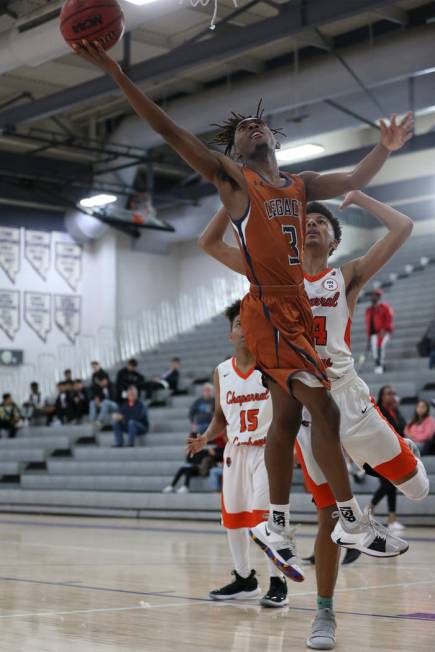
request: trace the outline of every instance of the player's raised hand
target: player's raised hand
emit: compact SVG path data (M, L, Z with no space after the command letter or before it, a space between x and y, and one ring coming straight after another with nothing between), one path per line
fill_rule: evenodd
M351 205L354 204L358 205L358 199L363 195L362 191L358 190L355 190L348 192L345 196L339 208L342 210Z
M397 121L397 114L392 114L389 127L384 120L380 120L381 139L380 140L381 144L389 150L394 151L400 149L413 136L414 120L412 112L408 112L398 124Z
M206 435L201 435L203 436L197 437L189 436L186 441L187 444L186 449L186 453L190 457L204 449L207 443L207 439Z
M123 71L120 66L113 58L109 56L100 43L96 41L92 42L83 39L80 44L73 44L72 46L76 54L82 58L98 67L107 74L113 76Z

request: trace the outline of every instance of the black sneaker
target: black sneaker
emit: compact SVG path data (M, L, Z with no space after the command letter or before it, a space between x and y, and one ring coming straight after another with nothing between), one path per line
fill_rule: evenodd
M304 558L302 558L302 561L304 565L315 565L315 557L314 552L311 556Z
M287 584L284 578L275 577L271 577L270 582L270 586L268 592L261 598L260 603L262 606L270 608L279 608L288 605L287 590Z
M251 570L250 575L246 578L241 577L234 569L232 573L235 577L234 581L217 590L209 592L209 597L213 600L220 601L252 598L258 596L261 592L255 574L255 570Z
M346 551L345 555L342 562L342 565L347 565L354 562L355 561L360 557L362 553L359 550L351 548L347 548Z

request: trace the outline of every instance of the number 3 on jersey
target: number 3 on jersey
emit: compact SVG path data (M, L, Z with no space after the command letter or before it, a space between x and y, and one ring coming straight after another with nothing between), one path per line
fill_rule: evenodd
M294 255L288 257L290 266L291 265L301 264L299 251L296 227L292 225L286 225L282 224L282 231L284 235L290 235L290 245L293 251Z
M313 335L315 340L315 344L318 346L326 346L327 344L326 316L315 316L314 319Z
M242 410L240 413L240 433L243 433L247 431L252 432L257 430L258 426L258 419L259 409L252 409L250 410Z

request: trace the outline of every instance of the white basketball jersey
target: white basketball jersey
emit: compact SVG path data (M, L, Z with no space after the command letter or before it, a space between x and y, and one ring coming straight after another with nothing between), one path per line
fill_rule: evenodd
M305 274L305 288L312 310L314 318L314 330L315 348L327 368L327 374L331 381L341 378L354 369L354 362L351 351L351 327L352 323L347 302L345 281L341 269L327 269L313 277Z
M230 443L239 444L246 444L253 443L266 437L272 418L272 405L269 391L263 386L261 373L254 368L244 374L237 368L235 358L231 358L219 364L218 369L220 388L220 403L227 422L227 438Z

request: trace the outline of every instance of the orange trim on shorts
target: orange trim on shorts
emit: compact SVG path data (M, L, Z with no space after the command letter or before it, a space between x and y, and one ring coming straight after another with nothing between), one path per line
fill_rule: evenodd
M222 525L228 529L250 528L255 526L268 519L268 510L259 510L247 511L236 513L228 513L225 508L223 494L221 495L221 507Z
M396 431L389 421L385 417L380 410L373 397L371 397L371 402L378 413L396 436L399 442L401 452L395 457L385 462L374 467L374 470L384 477L393 482L399 480L415 471L417 464L416 458L405 441Z
M321 279L322 278L331 271L332 271L332 268L327 268L317 274L313 275L310 275L306 273L304 273L304 278L310 282L314 282Z
M233 369L238 376L244 380L247 380L255 370L256 369L256 365L255 364L245 373L244 373L237 367L235 355L232 358L232 365Z
M304 474L304 479L306 487L312 495L315 506L319 510L328 507L336 505L336 500L328 483L325 483L318 485L312 480L307 469L301 448L297 440L295 443L296 454Z
M351 341L351 334L352 322L351 318L349 318L347 324L345 333L344 338L344 340L350 351L352 350Z

